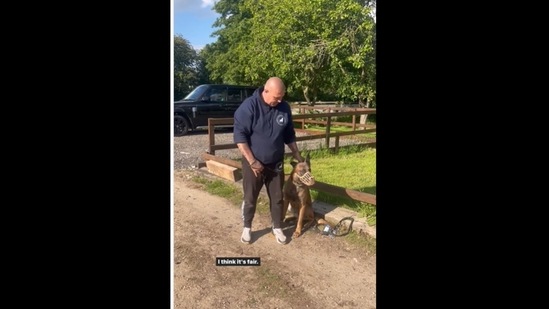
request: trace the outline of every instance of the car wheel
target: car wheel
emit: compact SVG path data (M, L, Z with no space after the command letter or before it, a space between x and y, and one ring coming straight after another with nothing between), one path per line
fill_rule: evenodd
M182 116L176 115L174 117L174 136L182 136L187 134L189 129L190 124L189 123L187 119Z

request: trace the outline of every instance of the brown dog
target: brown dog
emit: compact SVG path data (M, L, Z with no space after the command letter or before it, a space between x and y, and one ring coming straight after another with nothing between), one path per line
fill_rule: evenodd
M293 235L294 239L300 236L303 228L304 222L313 223L315 220L315 216L312 204L312 200L309 187L314 185L315 181L311 173L310 155L307 154L305 162L298 163L293 161L289 163L294 167L284 185L283 192L283 202L282 215L285 222L292 217L286 218L286 214L288 210L288 207L291 203L292 211L294 212L298 212L298 217L296 229ZM317 223L326 222L322 219L316 219Z

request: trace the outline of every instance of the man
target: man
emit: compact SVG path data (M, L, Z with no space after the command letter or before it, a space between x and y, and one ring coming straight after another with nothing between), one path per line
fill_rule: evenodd
M282 80L277 77L270 77L264 86L257 89L252 96L248 98L239 106L234 115L234 140L243 157L242 164L244 199L241 207L244 227L241 238L242 243L250 243L252 222L255 214L257 199L264 184L269 198L272 223L272 231L278 243L286 244L286 237L280 227L282 218L284 171L283 167L285 144L289 147L294 158L299 162L303 162L295 140L295 133L289 104L283 100L286 89Z

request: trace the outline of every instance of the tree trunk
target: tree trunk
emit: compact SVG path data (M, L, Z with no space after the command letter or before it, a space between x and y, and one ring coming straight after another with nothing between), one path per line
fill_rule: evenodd
M307 88L306 86L302 86L302 89L303 95L306 101L307 105L310 105L310 101L307 94Z
M309 88L308 86L304 86L302 87L303 91L303 94L308 106L314 106L314 101L311 101L310 97L309 96Z

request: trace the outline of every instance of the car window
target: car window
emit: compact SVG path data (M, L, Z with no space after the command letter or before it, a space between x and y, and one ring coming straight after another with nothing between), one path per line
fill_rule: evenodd
M242 90L244 89L236 88L229 88L227 94L227 101L230 102L238 102L242 101Z
M225 87L215 87L214 85L206 95L210 95L209 96L210 101L226 101L227 88Z
M186 96L185 96L183 100L187 100L190 101L195 100L199 100L200 96L201 98L204 92L208 87L207 85L201 85L197 87L193 90L193 91Z
M252 96L254 92L257 89L255 88L247 88L246 90L247 94L246 92L246 97L248 97Z

